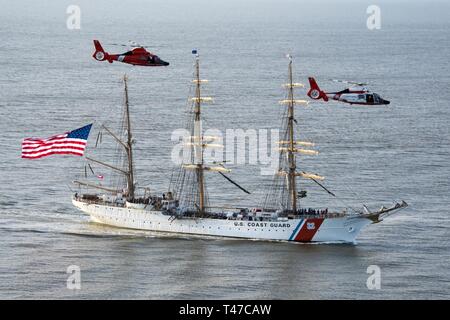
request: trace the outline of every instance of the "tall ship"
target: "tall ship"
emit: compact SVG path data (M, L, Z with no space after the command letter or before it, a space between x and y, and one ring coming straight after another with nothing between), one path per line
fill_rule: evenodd
M364 206L361 211L333 210L326 208L312 209L302 207L301 199L305 196L305 192L298 189L298 179L310 179L329 192L320 181L324 179L321 175L300 171L296 160L299 155L313 155L317 153L312 142L297 140L295 130L295 106L308 103L295 98L294 90L302 85L293 81L292 60L289 56L288 75L288 83L284 85L287 91L287 97L280 102L286 109L282 122L282 134L279 143L279 165L273 179L273 184L260 207L250 208L210 207L206 185L207 177L210 172L217 172L233 183L240 187L226 175L230 171L221 163L207 163L204 158L205 148L221 147L214 136L205 136L202 131L202 106L213 99L202 95L202 86L208 81L200 78L200 59L196 54L194 78L192 82L195 92L190 99L187 128L190 133L183 141L188 150L170 191L163 194L152 194L148 189L140 190L136 187L134 167L134 142L132 134L131 112L129 103L127 78L124 76L124 109L120 134L103 125L102 132L110 136L117 146L116 150L118 155L116 163L109 163L90 157L86 157L90 171L94 173L91 165L97 165L112 170L119 176L114 185L105 185L83 179L74 180L81 190L72 196L72 204L90 216L93 222L116 227L178 234L279 241L339 243L355 243L357 237L363 228L370 224L379 222L396 211L408 205L403 201L388 207L382 206L378 211L371 211Z

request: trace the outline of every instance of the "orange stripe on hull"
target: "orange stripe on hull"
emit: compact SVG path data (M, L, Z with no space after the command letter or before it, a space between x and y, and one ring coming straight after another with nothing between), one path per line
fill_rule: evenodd
M324 219L322 218L312 218L306 220L301 229L295 238L294 241L303 242L310 242L313 238L317 231L320 227Z

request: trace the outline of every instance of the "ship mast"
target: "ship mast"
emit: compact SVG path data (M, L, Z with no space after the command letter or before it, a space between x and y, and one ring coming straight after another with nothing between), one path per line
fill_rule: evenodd
M294 151L294 118L294 101L292 67L292 60L289 56L289 65L288 70L289 74L288 93L288 135L289 139L288 158L289 169L288 176L288 185L291 201L291 208L293 212L297 212L297 204L296 171L296 161Z
M308 105L308 102L304 100L299 100L294 98L294 88L303 87L305 86L303 84L293 82L292 59L290 55L288 55L289 60L288 71L288 83L283 86L287 89L287 99L280 101L280 103L288 106L287 115L287 127L285 133L285 141L279 141L281 152L285 152L287 156L287 164L284 169L280 167L278 174L286 177L288 194L288 210L292 211L295 215L298 207L297 198L298 197L297 192L296 177L298 176L306 179L319 180L323 180L324 178L318 175L301 171L297 171L296 158L296 153L299 153L309 155L316 155L319 153L314 150L300 148L297 146L314 146L314 143L305 141L299 141L295 140L294 124L296 123L294 112L294 105Z
M127 199L133 200L135 196L134 175L132 146L133 142L131 130L131 123L129 106L128 89L127 81L128 79L125 74L123 78L124 84L124 102L125 112L123 121L123 125L127 136L125 141L117 134L104 125L101 126L120 146L124 148L127 158L127 168L121 168L116 166L90 157L86 157L86 160L106 167L122 174L126 177L127 183L127 190L125 195ZM74 181L76 184L94 188L115 193L119 193L121 190L111 188L107 188L99 185L78 181Z
M127 198L132 199L134 198L134 188L133 159L132 146L133 140L132 142L131 124L129 110L128 88L127 83L127 77L128 76L124 75L123 80L124 80L125 102L125 114L126 120L125 118L127 136L126 147L126 151L128 163L128 171L126 176L127 178Z
M213 101L212 97L205 97L201 95L201 84L209 81L200 78L200 69L199 56L194 49L192 53L196 55L195 66L195 73L192 82L195 86L195 95L189 99L192 101L190 114L193 114L193 124L190 120L190 136L186 137L186 145L190 146L190 151L191 159L190 163L185 163L181 165L184 170L192 170L194 174L195 180L193 181L189 179L185 180L180 185L180 190L183 190L184 183L188 184L193 183L194 190L194 194L186 194L182 196L183 191L178 192L182 202L194 195L196 198L193 203L189 203L187 206L194 205L197 212L201 215L205 214L207 207L207 201L205 181L205 171L210 171L222 173L226 173L231 171L221 166L211 166L204 161L204 148L222 148L223 144L215 144L210 142L218 139L220 137L210 136L204 136L202 132L202 123L201 112L202 104Z
M195 100L195 107L194 112L195 116L194 121L194 130L193 134L195 146L195 162L193 162L197 165L196 172L197 170L199 201L199 210L200 214L203 214L205 210L205 190L204 183L203 160L203 148L201 126L201 86L199 66L199 57L197 54L195 65L195 81L196 85Z

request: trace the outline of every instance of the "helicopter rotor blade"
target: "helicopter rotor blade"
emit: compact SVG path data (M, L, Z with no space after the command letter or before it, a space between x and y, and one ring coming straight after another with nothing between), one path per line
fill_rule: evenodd
M143 46L136 42L131 40L129 40L128 44L114 43L108 43L105 45L117 46L133 48L149 48L149 46Z
M149 46L144 46L140 44L135 41L131 40L129 40L129 46L133 48L149 48Z
M129 46L125 44L111 43L109 43L105 45L109 45L116 46L128 47Z
M366 83L362 83L351 81L335 79L328 79L329 81L341 83L349 84L351 85L362 86L369 85Z

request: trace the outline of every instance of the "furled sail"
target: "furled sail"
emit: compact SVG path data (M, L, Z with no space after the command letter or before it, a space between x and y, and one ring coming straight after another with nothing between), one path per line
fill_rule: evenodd
M307 179L323 180L326 179L322 176L316 174L308 173L303 171L301 172L296 173L296 175Z
M218 136L200 136L202 137L194 136L188 136L184 138L184 140L189 142L190 141L196 141L201 140L205 142L206 141L216 141L222 138Z
M191 101L196 102L213 102L213 98L211 97L193 97L192 96Z
M211 167L207 166L201 166L202 170L207 171L213 171L218 172L227 173L231 172L231 170L223 167L221 166L215 166ZM185 169L187 169L194 170L199 169L199 165L195 164L185 164L181 166Z
M288 83L281 85L285 88L300 88L298 87L302 88L306 86L305 85L301 83L295 83L289 84L291 83Z
M295 145L308 146L315 146L315 143L306 141L293 141L294 146ZM290 144L290 141L282 141L284 140L280 141L279 140L278 144Z
M284 105L285 104L290 104L292 103L298 105L308 105L309 103L310 102L306 100L292 99L283 99L285 100L280 100L279 103Z
M296 172L295 175L298 176L308 179L323 180L325 179L325 177L315 174L311 173L307 173L307 172L302 171L300 172ZM279 175L284 176L289 174L287 171L281 170L276 173Z
M184 145L189 146L200 146L200 145L204 148L221 148L225 147L221 144L205 143L189 142Z
M307 155L318 155L319 153L318 151L306 149L296 148L291 149L290 147L280 147L279 150L282 151L288 151L296 153L301 153Z

